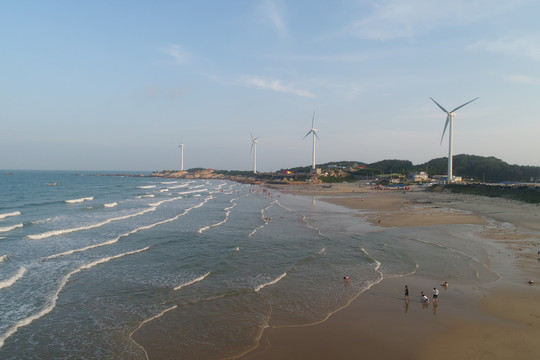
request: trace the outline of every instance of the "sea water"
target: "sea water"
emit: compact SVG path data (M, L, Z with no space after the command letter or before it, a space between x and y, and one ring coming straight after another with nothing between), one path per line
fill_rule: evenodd
M476 282L493 280L498 276L488 265L486 249L466 239L473 226L459 228L381 229L367 223L357 212L323 202L317 197L298 196L224 180L188 180L133 176L98 176L94 173L18 171L10 175L0 175L0 359L146 359L151 358L220 359L238 356L255 348L264 329L269 326L293 326L319 323L348 304L362 292L385 278L410 274L441 275L442 279Z

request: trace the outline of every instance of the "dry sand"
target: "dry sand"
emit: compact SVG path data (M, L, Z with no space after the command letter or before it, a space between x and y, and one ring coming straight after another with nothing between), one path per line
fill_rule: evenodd
M540 207L507 200L465 195L441 194L418 192L376 191L347 184L327 188L307 186L287 190L298 194L317 195L320 200L358 210L358 215L379 226L386 227L429 226L447 224L475 224L484 225L479 235L503 247L498 256L513 256L515 260L512 271L520 275L503 279L492 286L474 287L452 283L447 290L442 289L438 306L425 307L420 303L418 293L424 291L429 294L432 287L440 285L438 280L413 277L398 277L384 280L359 296L350 306L336 313L323 323L310 326L266 329L258 349L246 355L241 359L346 359L367 358L390 359L507 359L536 358L540 357L537 343L540 335L540 262L537 258L537 251L540 247ZM406 283L409 287L412 299L408 305L404 302L402 290ZM535 280L535 285L529 285L527 280Z

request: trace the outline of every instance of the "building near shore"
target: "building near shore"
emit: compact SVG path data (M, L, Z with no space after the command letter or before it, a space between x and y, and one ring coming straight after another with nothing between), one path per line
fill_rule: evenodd
M427 173L425 172L416 172L407 175L407 179L410 181L418 182L427 181L429 180L429 177Z

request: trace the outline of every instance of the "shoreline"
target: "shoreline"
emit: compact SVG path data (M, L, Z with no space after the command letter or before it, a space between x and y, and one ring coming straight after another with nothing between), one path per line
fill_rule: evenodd
M524 356L533 357L536 352L536 342L540 335L540 289L537 284L529 285L527 280L540 281L540 260L536 260L536 250L540 248L539 207L509 200L468 195L415 192L379 192L345 185L319 191L295 189L297 195L311 195L320 200L358 211L356 215L381 228L416 227L461 224L473 224L482 226L479 236L497 247L499 253L489 254L490 262L503 274L498 281L477 285L451 284L447 290L441 289L440 283L445 279L423 278L415 275L387 278L362 293L345 308L338 311L321 324L283 328L273 328L271 324L263 333L258 348L240 357L241 360L354 358L375 356L379 358L430 359L434 356L443 359L506 359ZM441 292L438 306L424 308L419 300L418 290L425 292L430 297L432 287L437 287ZM405 305L402 290L407 283L411 293L411 302Z

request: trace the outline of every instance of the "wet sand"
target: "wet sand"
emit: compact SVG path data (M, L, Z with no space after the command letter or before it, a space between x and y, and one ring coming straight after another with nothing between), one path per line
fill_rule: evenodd
M284 328L266 328L258 348L240 359L342 359L365 358L392 359L511 359L538 357L537 342L540 336L540 262L537 258L537 251L540 247L540 207L507 200L466 195L414 192L375 191L345 184L318 191L310 187L294 190L300 194L316 196L320 200L358 210L357 216L364 218L376 226L389 227L428 226L454 224L472 224L483 225L478 236L495 243L502 249L489 260L496 264L511 259L511 268L503 270L501 280L480 286L452 284L446 290L439 285L443 279L430 279L408 276L385 279L362 294L346 308L334 314L324 323L308 326ZM437 287L441 292L437 306L423 306L418 298L421 290L430 296L432 287ZM408 304L403 300L404 285L409 285L411 299ZM528 280L533 280L536 284L530 285Z

